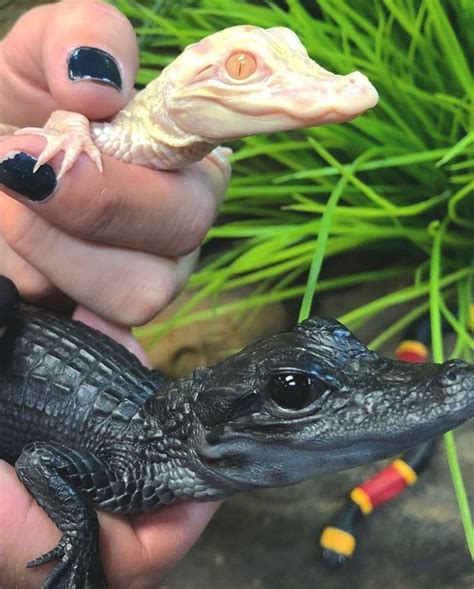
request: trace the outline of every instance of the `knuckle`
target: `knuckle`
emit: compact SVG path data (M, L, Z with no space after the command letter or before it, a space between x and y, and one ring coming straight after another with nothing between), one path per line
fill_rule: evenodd
M178 296L184 289L198 261L200 253L200 248L196 248L195 250L177 260L176 264L175 279L175 286L174 297Z
M35 246L35 240L28 241L25 237L24 232L19 230L16 234L14 230L10 233L10 239L7 239L3 226L0 235L0 274L4 274L10 277L15 283L22 296L28 300L33 301L45 299L49 297L56 292L54 284L43 274L28 262L27 257L19 253L15 250L22 250L27 252ZM12 247L11 242L17 248Z
M211 198L202 196L196 199L198 205L183 212L180 221L179 228L175 233L173 253L180 256L188 254L199 248L203 241L213 222L216 215L216 208Z
M202 243L212 223L213 218L209 214L205 213L204 214L198 215L193 220L190 227L190 236L187 251L184 253L188 254L198 248Z
M73 221L74 227L70 229L78 236L94 240L101 238L109 232L109 230L113 225L119 214L120 209L120 205L117 197L108 192L106 188L102 188L93 196L82 214L75 216Z
M28 259L30 255L36 248L39 241L44 233L44 224L42 220L32 213L25 213L27 214L19 215L2 225L3 235L9 247L20 256Z
M44 276L38 272L28 267L24 267L13 272L13 280L22 296L27 300L32 302L39 301L49 298L57 292L53 284Z
M145 324L155 317L172 299L175 295L176 290L172 271L168 269L161 272L159 277L154 280L148 277L141 281L139 286L132 289L128 288L124 288L124 293L122 297L118 297L114 306L110 311L114 320L128 326L137 326Z

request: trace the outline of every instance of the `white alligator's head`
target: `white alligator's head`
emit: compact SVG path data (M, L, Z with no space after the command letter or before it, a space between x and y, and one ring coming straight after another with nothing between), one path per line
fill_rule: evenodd
M311 59L296 34L289 29L281 27L266 29L247 25L232 27L218 32L190 46L170 65L163 72L161 79L164 103L169 119L183 131L216 143L250 135L348 121L375 105L378 100L377 91L363 74L356 72L345 75L336 75L324 69Z

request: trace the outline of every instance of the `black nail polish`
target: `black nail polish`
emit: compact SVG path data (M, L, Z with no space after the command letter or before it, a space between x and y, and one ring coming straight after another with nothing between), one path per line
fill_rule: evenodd
M92 47L79 47L70 54L68 61L68 71L70 80L74 81L85 80L113 86L119 90L122 90L122 80L119 68L115 59L108 53L100 49Z
M56 174L52 166L48 164L44 164L33 174L33 170L37 162L35 158L28 154L23 152L15 152L6 157L0 164L0 184L16 192L27 199L36 202L41 202L48 198L55 191L57 184L57 179Z
M15 318L20 302L20 296L14 283L10 279L5 276L0 276L0 328L4 327L10 321Z

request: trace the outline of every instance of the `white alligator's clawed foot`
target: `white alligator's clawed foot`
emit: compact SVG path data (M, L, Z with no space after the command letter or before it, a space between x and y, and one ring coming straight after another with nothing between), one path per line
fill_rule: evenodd
M207 156L208 159L218 166L227 180L231 177L232 168L229 159L233 155L233 150L228 147L219 145L210 152Z
M96 164L100 172L102 172L102 163L100 151L93 143L90 132L90 124L87 118L81 114L64 111L54 111L43 128L29 127L16 131L14 135L37 135L45 138L47 142L45 148L38 158L34 171L35 172L43 165L49 161L61 151L64 151L64 158L58 176L58 180L73 166L82 152L86 153Z

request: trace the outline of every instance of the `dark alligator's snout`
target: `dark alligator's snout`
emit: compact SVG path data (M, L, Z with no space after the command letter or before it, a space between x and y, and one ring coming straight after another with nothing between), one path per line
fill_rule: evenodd
M295 483L323 472L345 469L395 455L410 447L445 433L474 416L474 366L456 359L442 364L414 364L382 358L365 347L349 330L333 319L314 318L299 325L291 332L278 335L253 345L211 369L197 411L204 432L197 450L206 471L232 481L241 488Z
M449 360L440 366L440 375L439 379L441 391L444 395L444 404L453 418L459 413L459 418L464 421L474 416L474 365L461 360Z
M454 359L445 362L440 365L446 381L455 387L464 388L468 389L473 388L474 378L474 365L462 360Z
M456 427L474 416L474 366L460 360L451 360L441 364L414 364L373 357L356 365L353 374L353 392L344 412L337 417L341 429L348 428L354 432L354 438L351 445L354 449L359 442L366 443L372 444L375 458L385 456L385 449L393 445L395 453L442 434ZM361 427L350 426L348 421L360 423ZM377 456L377 445L381 455Z

